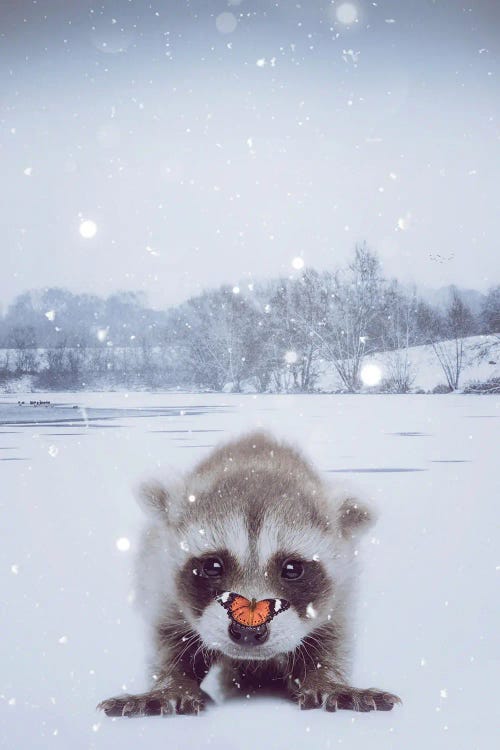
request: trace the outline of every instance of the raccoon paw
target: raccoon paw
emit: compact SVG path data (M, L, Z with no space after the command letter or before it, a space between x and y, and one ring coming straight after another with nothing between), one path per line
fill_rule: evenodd
M402 702L398 697L388 692L375 689L357 689L346 685L334 684L324 689L315 688L311 689L304 687L295 696L300 708L304 710L323 707L330 712L343 709L367 712L374 710L385 711L391 710L395 704Z
M128 717L179 714L197 714L205 708L205 697L201 691L188 691L176 693L169 690L155 690L148 693L137 695L123 695L105 700L98 704L97 710L103 710L107 716L114 717Z
M353 710L362 712L377 711L389 711L397 704L402 702L399 697L388 692L379 690L373 688L367 689L358 689L347 686L340 685L328 693L324 703L326 710L332 712L341 709Z

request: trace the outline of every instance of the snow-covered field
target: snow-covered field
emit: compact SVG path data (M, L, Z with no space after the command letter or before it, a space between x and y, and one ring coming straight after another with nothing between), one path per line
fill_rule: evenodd
M366 358L366 362L375 363L380 367L383 379L390 376L397 359L403 362L408 357L409 370L412 382L412 390L420 389L430 391L438 385L446 385L446 377L431 344L409 347L406 355L404 350L398 350L391 352L380 352ZM468 337L464 339L463 346L464 350L463 363L463 368L460 379L460 389L470 382L479 381L486 381L495 377L500 377L500 338L498 334ZM323 364L317 386L319 390L328 392L340 388L342 384L332 365ZM443 342L440 346L449 352L450 360L454 362L455 352L455 345L453 341Z
M166 394L40 394L36 397L86 409L17 407L17 396L0 396L1 622L0 746L7 748L124 749L249 748L320 750L332 748L485 750L494 746L494 720L498 707L498 619L493 592L498 574L498 446L500 399L472 396L262 396ZM405 703L390 713L302 712L292 704L267 698L211 706L203 716L111 720L95 711L96 702L126 689L132 692L145 689L142 626L131 604L131 562L142 517L131 495L131 485L149 472L177 472L206 454L217 441L259 424L296 440L330 478L353 481L373 498L380 510L380 521L359 547L363 562L353 682L361 687L376 686L398 693ZM115 543L122 538L130 539L130 551L120 551Z

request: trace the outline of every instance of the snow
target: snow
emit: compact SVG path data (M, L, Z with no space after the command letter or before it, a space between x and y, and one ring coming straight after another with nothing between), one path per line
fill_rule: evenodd
M118 550L123 551L129 551L131 546L130 541L127 537L121 537L116 540L116 546Z
M349 25L357 21L358 17L358 10L356 6L351 3L343 3L338 6L335 12L336 17L339 22L346 25Z
M364 385L369 386L375 386L379 384L382 379L382 371L379 365L373 362L368 362L361 368L360 375L361 380Z
M0 472L2 512L0 650L2 669L0 716L4 748L70 747L74 750L148 747L253 749L259 736L274 750L348 748L452 748L456 750L491 747L498 667L493 643L499 628L493 590L498 574L498 540L493 532L498 521L498 424L500 399L455 394L442 396L282 395L69 393L36 395L37 400L52 400L58 407L17 407L17 396L0 395ZM375 503L381 516L377 525L358 546L362 565L356 633L353 684L363 687L377 686L400 694L404 704L390 713L302 712L291 703L268 697L211 705L204 716L111 720L94 711L98 701L120 692L146 689L143 626L132 606L131 558L140 532L141 513L130 491L140 478L161 472L175 475L205 455L221 439L261 425L298 442L328 478L353 481ZM129 539L131 552L124 555L115 542Z
M236 28L238 23L237 19L233 13L229 12L222 12L217 16L216 21L216 27L219 32L225 34L229 34L233 32Z
M97 232L97 224L92 220L85 220L80 223L79 230L82 237L86 239L93 239Z
M315 618L317 615L317 613L311 601L307 606L306 611L306 616L310 618Z

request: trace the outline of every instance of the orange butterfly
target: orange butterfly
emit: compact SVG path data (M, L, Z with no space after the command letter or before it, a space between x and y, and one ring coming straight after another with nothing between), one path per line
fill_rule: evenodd
M231 592L225 592L215 598L225 609L228 613L229 618L238 624L249 628L261 626L270 622L273 617L289 608L290 605L288 601L281 599L265 599L258 601L254 599L250 600L238 594Z

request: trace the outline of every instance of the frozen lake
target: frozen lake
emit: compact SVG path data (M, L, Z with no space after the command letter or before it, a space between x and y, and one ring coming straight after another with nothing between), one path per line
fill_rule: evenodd
M435 396L262 396L171 394L78 393L35 396L56 403L56 407L17 406L17 399L34 400L33 394L0 397L1 621L0 747L10 748L170 748L253 749L262 743L270 750L346 748L448 748L470 750L492 747L497 703L499 624L494 592L498 575L499 441L500 398L457 395ZM130 602L130 566L142 518L130 490L145 475L177 473L205 455L219 441L259 425L297 442L329 478L358 485L380 510L380 520L360 546L362 565L353 685L384 688L401 696L404 704L389 713L369 713L301 711L291 703L265 698L211 706L203 716L111 720L94 710L100 700L125 690L136 693L146 688L141 623ZM116 541L123 536L130 540L130 551L118 551Z

